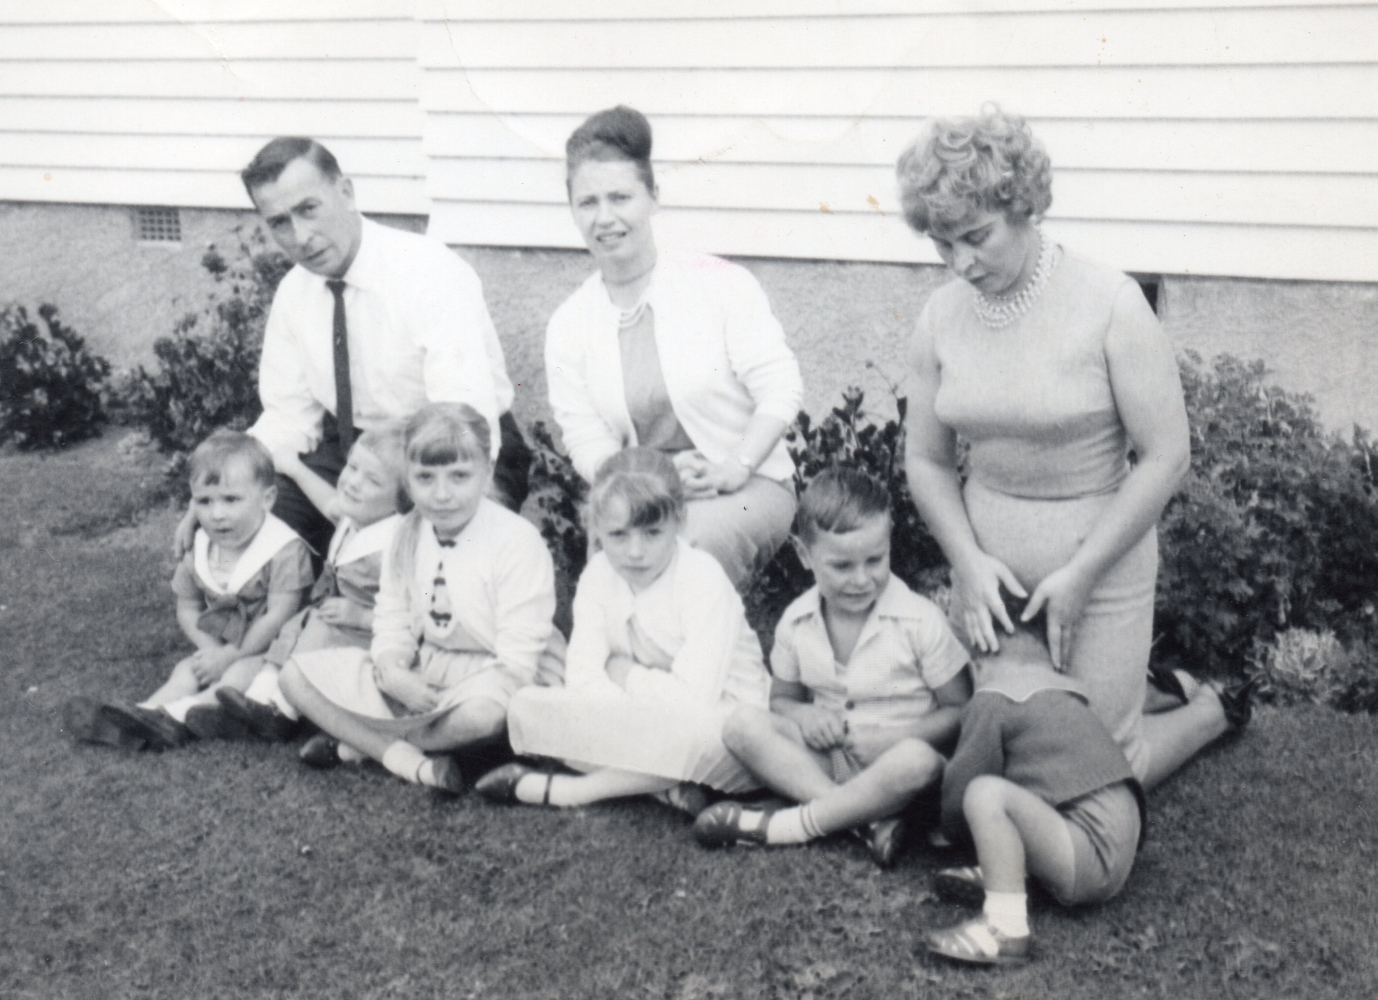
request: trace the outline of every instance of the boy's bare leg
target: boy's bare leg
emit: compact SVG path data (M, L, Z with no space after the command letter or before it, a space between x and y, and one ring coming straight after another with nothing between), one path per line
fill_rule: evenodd
M819 829L825 833L850 829L900 813L916 795L941 777L944 764L942 756L925 742L907 737L895 744L857 775L842 785L835 785L811 801L812 816Z
M941 776L944 759L924 741L907 738L896 743L859 774L841 786L835 783L821 756L806 746L796 724L779 715L752 709L739 709L730 716L723 734L724 743L743 765L771 789L800 803L810 803L814 822L823 834L849 829L900 812L917 794Z
M1061 897L1071 896L1075 879L1075 858L1072 839L1066 820L1058 811L1032 792L999 777L984 775L971 780L963 797L963 811L972 834L987 893L1026 893L1026 872Z
M820 756L806 746L797 724L781 715L750 708L739 708L730 715L722 733L725 746L748 770L770 789L797 802L810 802L837 788L830 773L825 769Z

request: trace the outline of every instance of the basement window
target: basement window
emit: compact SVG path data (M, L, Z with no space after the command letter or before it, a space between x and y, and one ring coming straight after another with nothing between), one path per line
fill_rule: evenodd
M179 210L175 208L151 207L141 207L136 210L136 229L139 242L158 243L180 243L182 239Z

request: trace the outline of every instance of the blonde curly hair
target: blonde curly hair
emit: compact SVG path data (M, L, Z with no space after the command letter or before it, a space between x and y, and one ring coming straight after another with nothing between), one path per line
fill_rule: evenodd
M918 139L899 158L896 170L903 212L908 225L920 234L959 224L976 211L1001 212L1010 220L1040 217L1051 205L1051 162L1042 144L1035 138L1023 117L1003 112L997 105L987 104L976 117L932 119Z

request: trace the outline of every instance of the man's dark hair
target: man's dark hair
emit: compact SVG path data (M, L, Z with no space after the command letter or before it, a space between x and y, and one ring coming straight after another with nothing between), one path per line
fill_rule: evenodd
M254 190L277 180L289 163L304 157L316 166L328 181L337 180L342 174L335 157L322 145L314 139L303 137L277 137L260 149L248 166L241 171L241 179L252 200Z

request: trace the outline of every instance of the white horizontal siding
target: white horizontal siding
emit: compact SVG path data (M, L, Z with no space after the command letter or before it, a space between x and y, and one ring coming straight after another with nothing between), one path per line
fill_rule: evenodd
M329 145L356 179L357 197L365 211L428 214L416 50L418 28L412 0L277 0L228 3L205 0L103 0L92 2L0 0L0 197L11 199L217 207L249 207L236 173L268 138L284 134L313 135Z
M521 45L511 45L512 22L467 22L462 31L429 33L423 40L422 57L428 66L452 65L469 69L510 68L548 69L617 66L624 68L779 68L996 67L1327 64L1372 60L1378 35L1378 9L1356 7L1329 10L1323 16L1304 8L1216 10L1209 15L1209 31L1202 31L1202 13L1194 10L1138 10L1106 12L1092 18L1078 10L979 17L964 13L849 18L803 17L772 19L768 27L770 45L762 45L762 33L744 29L741 20L640 20L620 22L613 31L600 20L554 20L521 26Z
M1378 281L1378 4L1180 3L960 0L924 4L827 0L654 3L637 0L422 0L420 54L431 231L453 243L578 245L564 202L563 142L586 114L617 103L632 104L653 120L664 235L724 253L851 259L936 261L933 251L900 223L892 164L928 116L973 113L986 100L1026 115L1055 160L1055 199L1048 224L1065 238L1127 270Z

